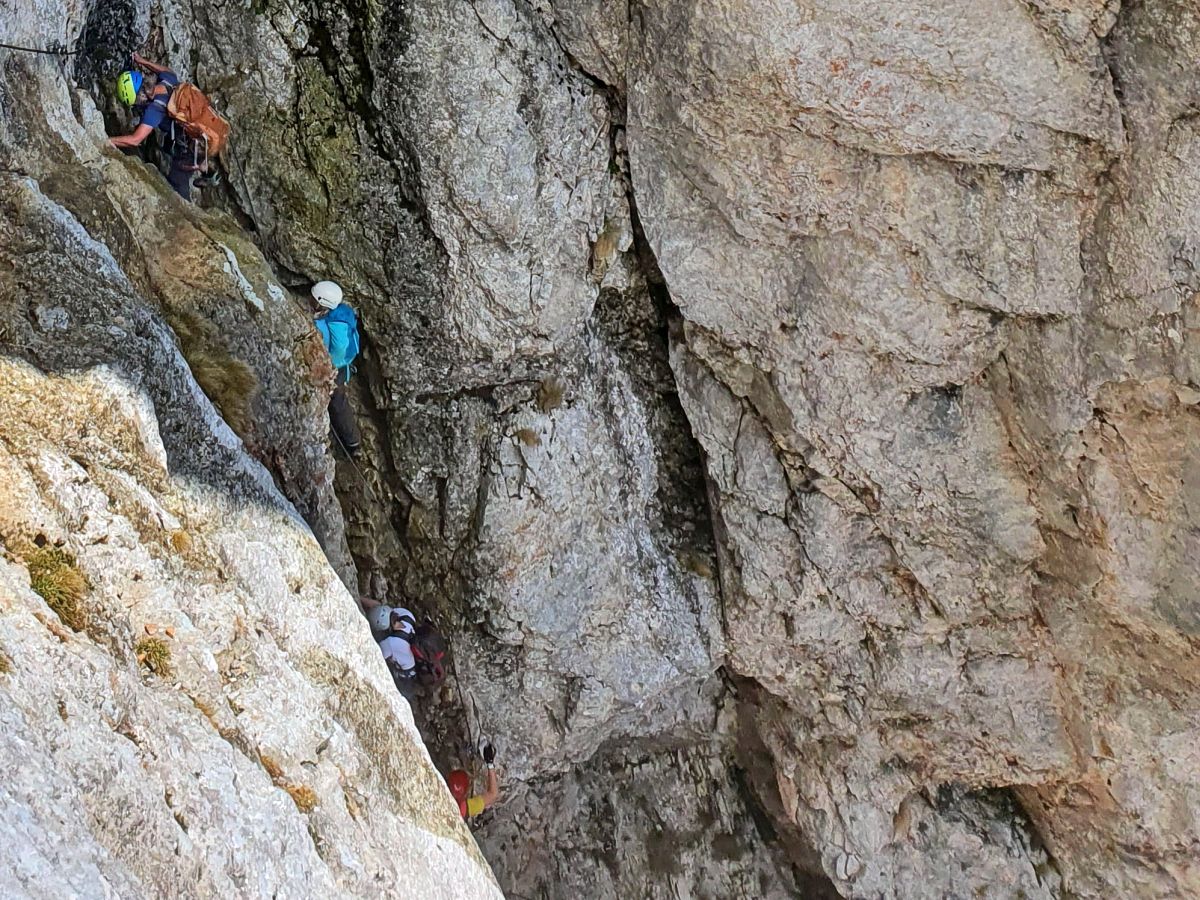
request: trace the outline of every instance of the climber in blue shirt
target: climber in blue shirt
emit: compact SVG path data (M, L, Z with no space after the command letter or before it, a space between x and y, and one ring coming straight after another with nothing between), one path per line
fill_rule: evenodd
M168 110L171 94L181 81L173 71L133 53L132 59L135 65L150 70L153 76L147 77L135 69L123 72L117 81L117 95L120 101L133 108L140 117L139 125L130 134L113 138L109 141L115 148L126 150L139 147L153 131L158 130L160 146L170 158L170 168L167 179L175 191L186 200L191 200L192 180L198 168L191 164L187 138L181 128L174 128Z
M314 316L314 323L322 338L336 372L335 387L329 403L329 417L334 434L348 455L352 457L357 456L361 448L361 435L346 393L346 385L352 373L352 364L361 349L356 316L352 308L343 302L343 292L339 285L331 281L321 281L314 285L311 292L310 308Z

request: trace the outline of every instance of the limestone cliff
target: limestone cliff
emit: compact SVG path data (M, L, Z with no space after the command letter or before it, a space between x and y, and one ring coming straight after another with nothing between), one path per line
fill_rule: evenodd
M417 713L438 765L471 763L469 746L486 736L500 747L506 799L476 824L480 846L511 896L1175 897L1200 893L1200 705L1194 455L1200 398L1194 342L1200 267L1200 12L1186 0L973 0L609 2L590 0L268 0L238 6L197 0L37 0L2 27L6 42L79 45L73 59L4 55L0 155L4 175L5 449L13 487L0 525L26 629L54 648L54 620L22 583L38 544L64 543L90 581L100 623L64 638L158 703L188 693L188 671L230 702L242 760L280 759L252 788L209 801L231 818L308 785L323 799L294 846L336 891L368 892L389 827L435 842L469 871L472 845L454 824L396 804L405 791L362 761L385 753L443 816L445 803L338 576L365 594L401 600L438 618L454 640L454 678ZM203 86L236 125L224 186L190 209L172 199L155 173L100 149L104 87L126 51L144 45ZM329 277L341 282L362 316L367 345L353 389L367 435L357 467L328 457L319 389L330 377L286 288ZM138 673L137 632L171 623L177 682ZM38 716L35 745L59 732L5 637L5 691ZM270 682L302 685L303 705L239 687L226 658L271 658ZM233 860L203 868L214 889L257 893ZM190 745L156 712L144 759ZM139 846L160 862L169 838L147 825ZM128 587L141 552L166 573ZM76 779L91 747L53 756ZM43 779L20 794L32 810L53 796ZM388 724L361 725L363 690ZM198 534L187 553L170 544L175 532ZM120 877L155 879L120 857ZM303 821L284 804L278 835ZM62 397L101 411L80 420ZM129 835L93 839L108 854Z
M92 98L74 89L54 56L8 53L0 71L0 499L0 893L7 897L368 896L499 897L499 890L442 782L337 570L352 579L327 445L321 369L309 323L239 227L227 216L199 213L171 194L157 174L108 150ZM70 41L85 25L79 9L19 7L0 32L5 42L34 48Z

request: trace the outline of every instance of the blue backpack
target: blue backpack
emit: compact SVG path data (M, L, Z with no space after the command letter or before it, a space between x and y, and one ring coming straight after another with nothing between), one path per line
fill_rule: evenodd
M315 321L316 326L321 332L326 346L330 353L333 366L339 370L345 370L346 381L350 376L350 366L360 351L360 341L355 311L347 304L343 303ZM336 346L345 342L343 347Z

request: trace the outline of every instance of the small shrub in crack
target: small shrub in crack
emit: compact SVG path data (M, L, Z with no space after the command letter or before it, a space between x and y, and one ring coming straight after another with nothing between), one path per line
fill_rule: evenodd
M76 631L82 631L87 623L87 613L82 601L90 586L87 580L77 568L73 556L60 548L47 546L36 550L29 555L26 561L33 590L41 596L64 624Z
M13 670L13 665L9 656L0 650L0 675L5 675L10 674Z
M706 579L712 579L715 575L715 570L710 560L704 555L696 551L688 550L681 555L680 562L685 570L693 574Z

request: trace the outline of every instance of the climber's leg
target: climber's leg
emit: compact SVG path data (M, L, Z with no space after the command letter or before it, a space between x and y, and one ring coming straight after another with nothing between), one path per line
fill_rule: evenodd
M167 180L175 191L185 200L191 200L192 180L194 173L191 168L190 163L180 158L179 154L173 154L170 163L170 168Z
M192 184L196 169L193 158L192 142L181 135L170 142L165 151L169 167L167 175L167 179L173 189L185 200L191 200Z
M339 442L350 456L356 456L361 448L361 434L348 398L344 373L339 371L335 388L330 400L328 409L331 426Z

